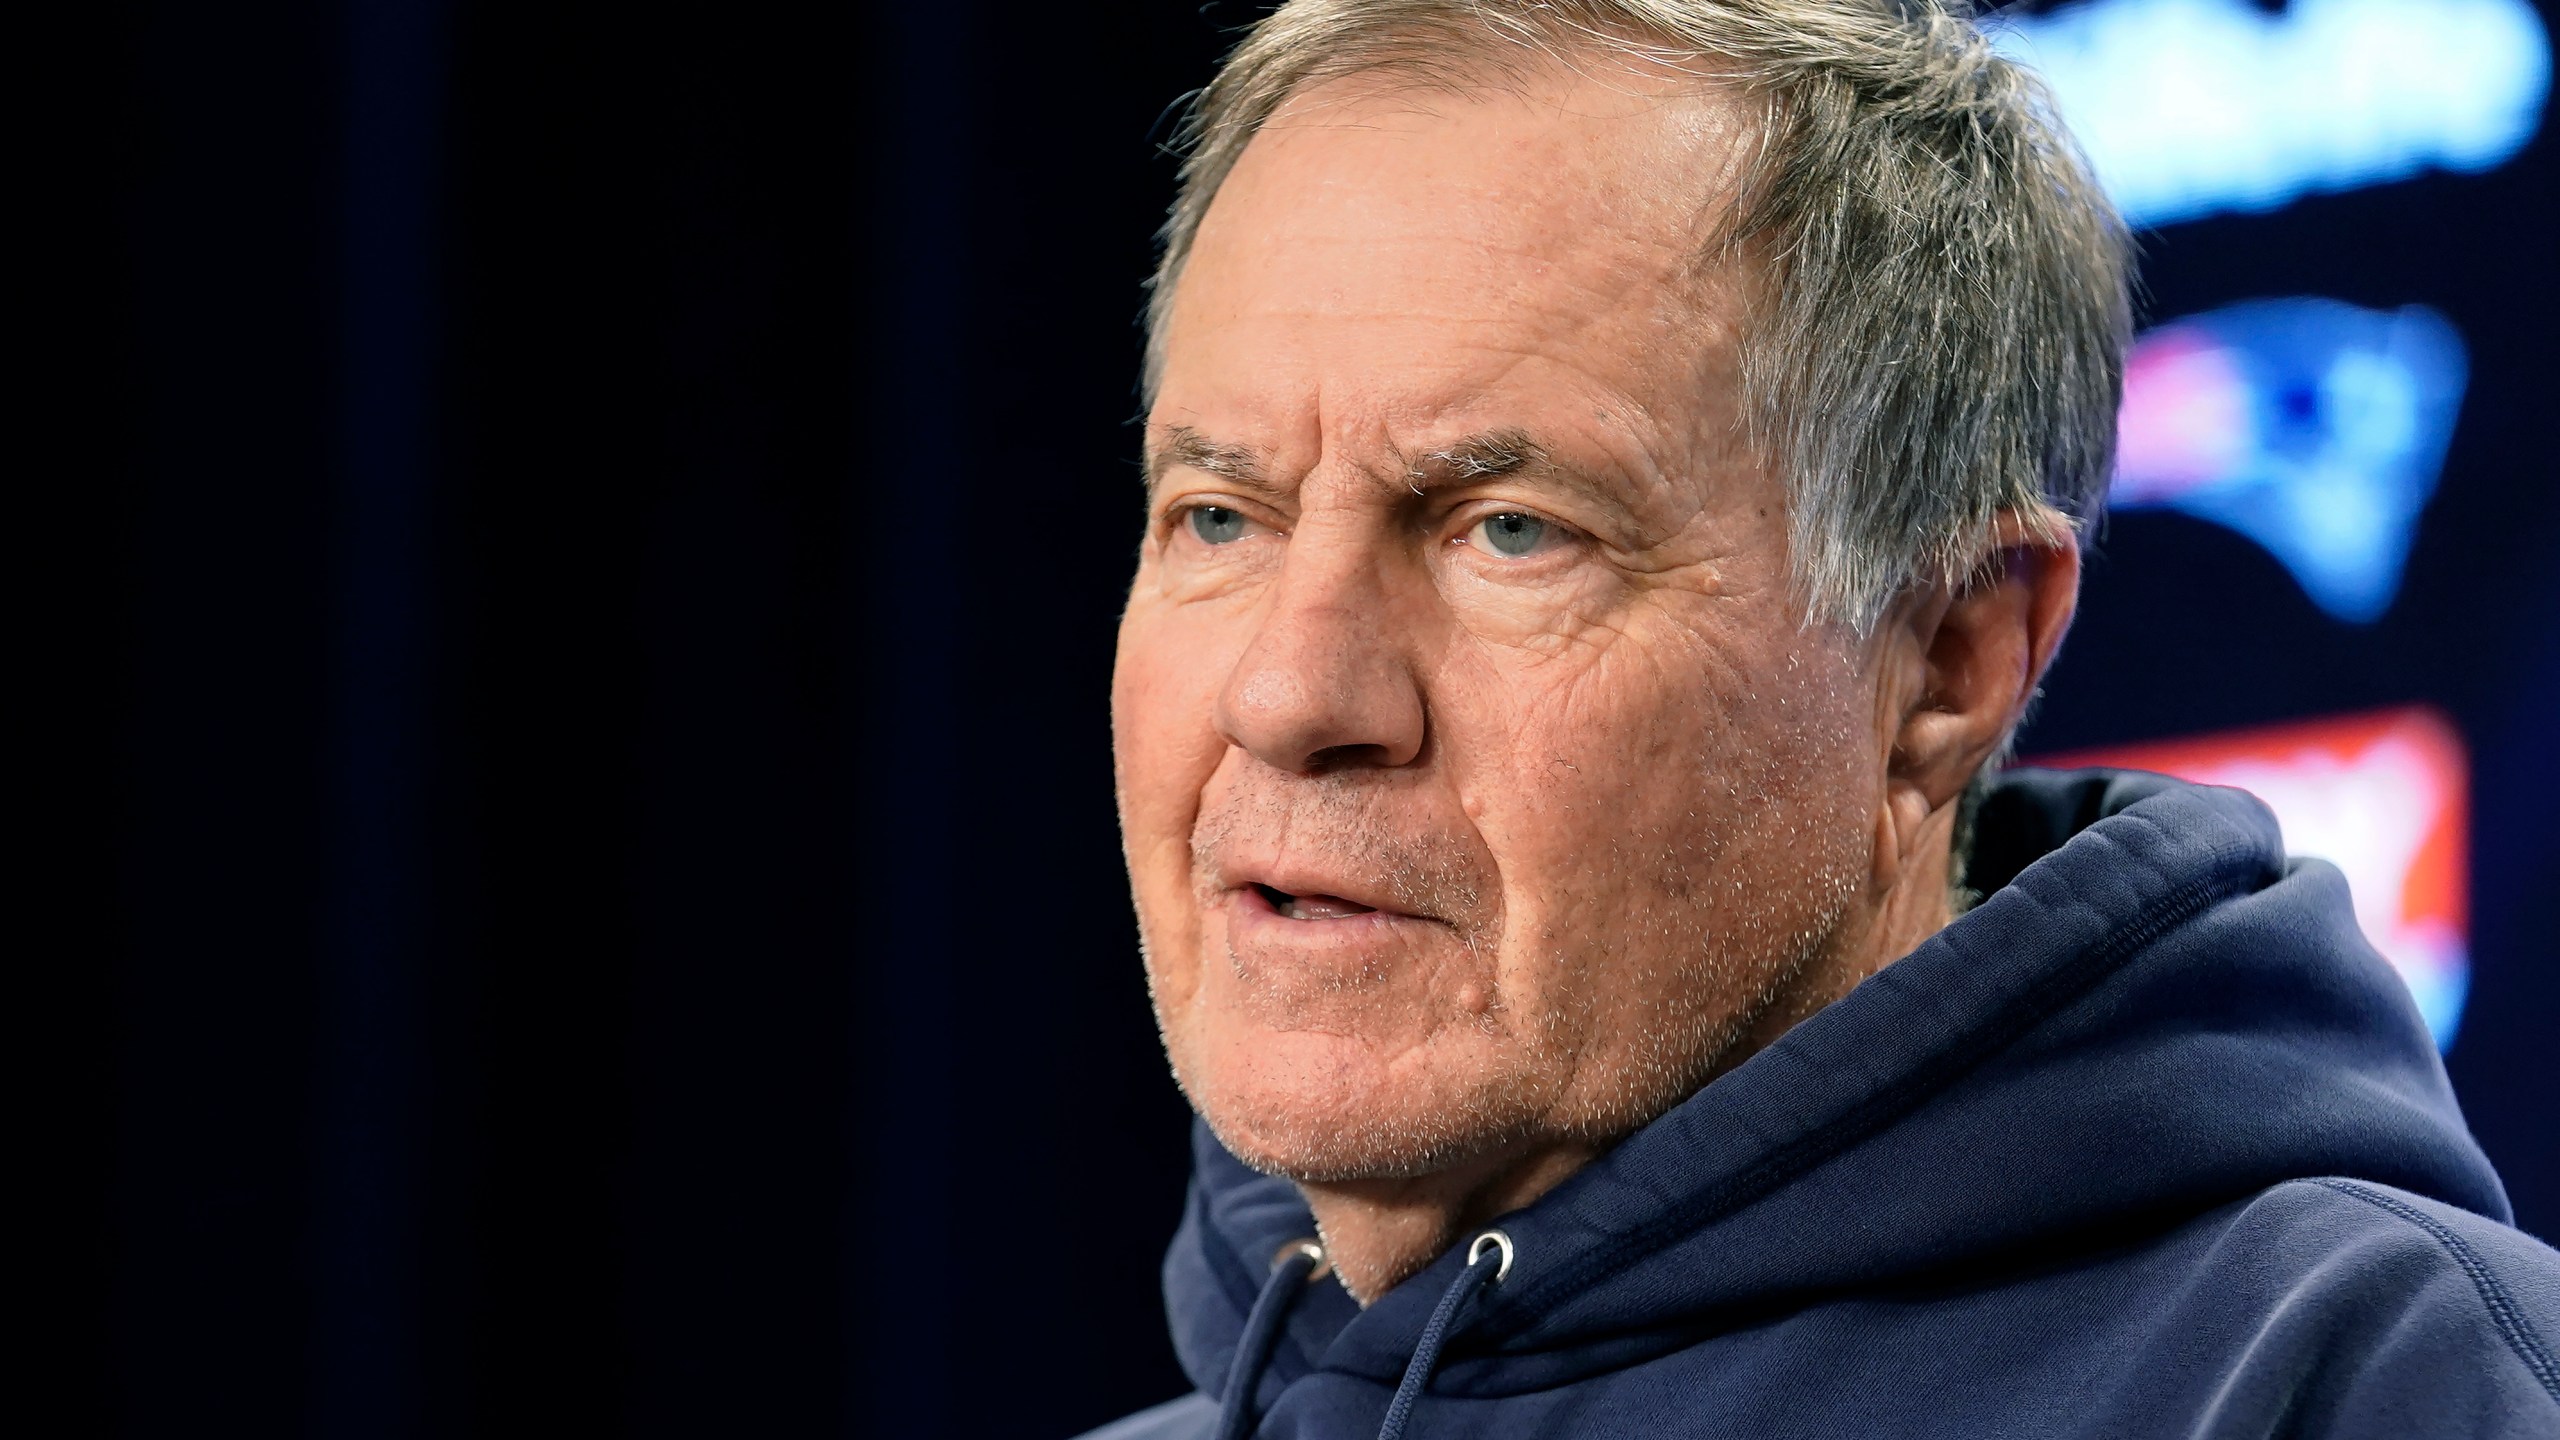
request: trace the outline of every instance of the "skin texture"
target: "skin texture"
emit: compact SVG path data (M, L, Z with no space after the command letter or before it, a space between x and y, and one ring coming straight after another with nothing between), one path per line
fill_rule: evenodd
M1208 212L1178 289L1148 433L1149 520L1119 642L1113 701L1120 812L1157 1015L1178 1082L1231 1151L1305 1190L1337 1273L1367 1301L1490 1218L1517 1208L1944 925L1955 800L2015 722L2070 618L2078 555L2009 522L1972 584L1904 595L1870 636L1808 622L1789 585L1784 489L1738 439L1735 338L1745 277L1699 271L1697 238L1748 134L1735 106L1700 87L1593 66L1472 94L1360 76L1296 95L1250 145Z

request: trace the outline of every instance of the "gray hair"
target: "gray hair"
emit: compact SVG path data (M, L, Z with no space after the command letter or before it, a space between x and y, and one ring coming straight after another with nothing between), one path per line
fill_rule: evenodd
M1748 260L1754 276L1741 353L1744 436L1790 487L1790 560L1808 615L1868 630L1896 594L1915 583L1960 584L1985 559L1993 524L2004 510L2052 541L2098 515L2111 468L2129 314L2130 242L2035 77L1993 51L1958 0L1293 0L1255 24L1194 103L1178 139L1186 150L1150 301L1146 391L1153 400L1176 283L1211 200L1255 133L1296 91L1370 70L1401 70L1435 85L1481 84L1532 62L1594 51L1730 86L1757 110L1758 143L1701 262Z

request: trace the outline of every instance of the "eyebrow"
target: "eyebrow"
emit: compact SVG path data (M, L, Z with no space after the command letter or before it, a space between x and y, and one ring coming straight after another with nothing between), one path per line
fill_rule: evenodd
M1507 429L1466 438L1453 445L1424 454L1410 468L1409 479L1416 481L1434 480L1461 482L1512 475L1531 470L1552 470L1556 468L1550 454L1524 431Z
M1411 459L1398 479L1416 491L1515 475L1531 476L1568 487L1607 509L1622 523L1633 525L1636 517L1628 502L1609 486L1555 460L1550 451L1523 429L1505 428L1467 437ZM1144 457L1144 481L1151 495L1166 471L1179 466L1210 475L1265 497L1278 498L1283 487L1272 477L1266 452L1254 446L1216 442L1189 425L1166 426L1161 439Z
M1217 443L1190 426L1177 425L1166 428L1161 442L1149 450L1144 463L1144 482L1152 492L1165 472L1176 467L1189 468L1268 495L1278 488L1271 482L1265 452L1248 445Z
M1503 429L1472 436L1446 447L1428 452L1408 467L1407 484L1418 491L1425 485L1461 485L1484 479L1518 475L1570 490L1609 512L1614 520L1631 530L1641 530L1640 520L1628 499L1598 477L1555 459L1551 452L1522 429Z
M1458 482L1512 475L1526 470L1554 468L1548 452L1523 431L1512 429L1485 433L1424 454L1408 466L1408 478L1414 481ZM1263 452L1251 446L1214 442L1192 426L1168 426L1160 443L1145 457L1144 480L1151 488L1166 470L1180 466L1266 492L1274 488Z

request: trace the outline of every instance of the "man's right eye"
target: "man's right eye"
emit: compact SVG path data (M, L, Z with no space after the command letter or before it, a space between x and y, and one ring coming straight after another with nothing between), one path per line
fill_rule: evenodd
M1242 537L1248 522L1241 513L1225 507L1206 505L1189 510L1189 524L1196 536L1207 544L1218 545L1229 543Z

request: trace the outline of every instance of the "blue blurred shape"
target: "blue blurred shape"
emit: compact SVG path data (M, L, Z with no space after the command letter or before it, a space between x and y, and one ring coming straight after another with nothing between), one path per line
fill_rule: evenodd
M2463 344L2448 322L2423 306L2376 312L2329 299L2295 298L2249 302L2171 323L2142 336L2128 357L2113 508L2167 507L2222 524L2256 541L2286 566L2315 604L2344 621L2368 623L2386 612L2397 592L2419 514L2434 490L2467 378Z
M2543 21L2525 0L2298 0L2277 14L2242 0L2090 0L2041 16L2005 16L1990 22L1995 45L2045 75L2064 117L2129 223L2158 226L2224 211L2264 211L2310 193L2344 190L2406 178L2429 168L2475 173L2501 164L2537 130L2550 81L2551 53Z

